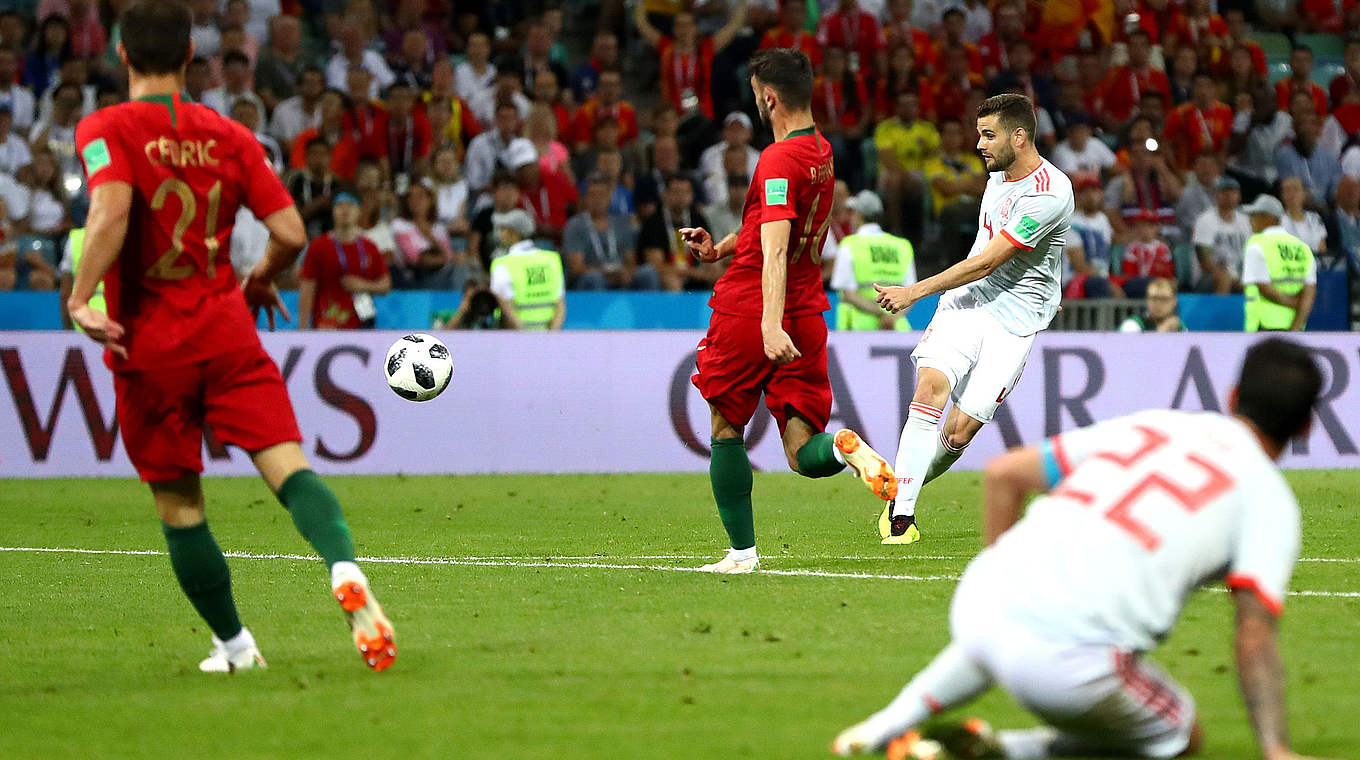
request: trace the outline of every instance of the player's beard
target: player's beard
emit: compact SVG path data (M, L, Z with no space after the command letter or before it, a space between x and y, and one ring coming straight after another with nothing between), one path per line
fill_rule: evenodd
M1006 171L1013 165L1017 158L1017 155L1013 147L1007 144L1004 149L1004 153L993 153L991 157L986 163L986 168L988 172L1002 172Z

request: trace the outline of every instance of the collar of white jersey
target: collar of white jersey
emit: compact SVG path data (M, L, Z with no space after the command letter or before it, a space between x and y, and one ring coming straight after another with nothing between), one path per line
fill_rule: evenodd
M859 235L880 235L885 233L879 224L874 222L866 222L857 229L854 234Z
M512 255L526 254L535 252L538 248L534 239L528 239L517 242L507 249L507 254Z
M1288 234L1288 232L1281 223L1265 228L1261 234Z

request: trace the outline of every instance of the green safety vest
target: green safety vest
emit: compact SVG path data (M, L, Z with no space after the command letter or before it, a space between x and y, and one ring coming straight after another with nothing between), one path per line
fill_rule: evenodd
M86 231L85 227L72 230L69 234L68 241L72 258L72 271L77 272L83 252L83 247ZM104 292L104 285L102 280L97 284L95 292L89 302L90 307L96 311L107 313L107 309ZM83 330L79 325L75 325L76 330L83 332Z
M1249 239L1247 245L1258 244L1263 251L1273 287L1283 295L1290 296L1298 294L1306 285L1305 278L1313 263L1313 253L1306 244L1292 235L1282 232L1262 233L1255 235ZM1271 302L1261 296L1257 285L1244 286L1245 299L1245 331L1270 330L1288 330L1292 326L1296 313L1294 309Z
M565 281L561 259L557 252L549 250L536 250L530 253L505 255L492 262L491 273L494 278L497 268L508 269L514 292L514 304L523 328L529 330L546 330L550 324Z
M874 302L878 296L872 284L900 285L914 262L914 250L912 244L906 239L884 233L870 235L852 234L842 240L842 246L847 248L852 258L855 278L862 286L856 293L862 297ZM879 330L879 321L876 316L868 314L843 301L837 307L837 330ZM905 318L896 323L895 329L901 331L909 330L910 326Z

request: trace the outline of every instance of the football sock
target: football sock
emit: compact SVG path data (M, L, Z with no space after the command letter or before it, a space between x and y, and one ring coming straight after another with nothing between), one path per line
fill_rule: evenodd
M243 629L232 596L229 570L226 560L205 521L193 527L179 528L162 524L173 569L181 587L199 614L219 639L225 642L237 636Z
M324 482L311 470L303 469L291 475L279 489L277 496L281 503L288 509L299 532L313 547L329 566L341 561L354 562L355 551L351 532L344 520L340 506L334 494Z
M892 515L914 515L915 505L926 473L934 457L938 439L938 429L943 410L921 403L913 402L902 432L894 465L894 471L898 479L899 487Z
M921 485L927 484L946 472L960 457L967 445L955 449L949 443L942 427L938 438L934 457Z
M235 658L252 648L258 646L252 635L248 628L242 628L240 632L234 637L222 642L230 658Z
M753 480L752 470L743 438L736 437L724 439L711 439L712 449L710 464L710 477L714 496L721 520L730 538L730 547L739 550L751 548L755 545L751 496Z
M796 456L800 474L810 478L822 478L837 474L843 470L846 466L835 445L833 434L823 432L812 436L797 452Z
M997 739L1004 749L1006 758L1017 760L1041 760L1055 756L1055 750L1060 736L1056 729L1049 727L1038 727L1033 729L997 731ZM1079 751L1072 755L1063 754L1063 756L1073 756L1085 754L1101 755L1100 748L1087 747L1085 752Z
M919 725L935 714L961 705L972 700L990 688L992 681L980 668L969 659L960 645L951 642L929 665L912 679L893 701L866 720L874 732L884 736L896 736Z

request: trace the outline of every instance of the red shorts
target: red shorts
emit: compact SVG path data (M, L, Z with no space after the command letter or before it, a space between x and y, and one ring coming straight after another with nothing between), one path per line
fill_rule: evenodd
M821 313L786 318L783 325L802 356L789 364L778 366L765 357L759 318L735 316L713 312L708 332L697 348L697 372L690 378L702 395L729 423L745 426L753 415L763 391L766 405L783 432L791 412L805 418L819 432L826 427L831 413L832 393L827 371L827 325Z
M200 361L176 366L114 373L117 419L128 455L144 482L164 482L203 471L204 424L210 425L217 440L254 452L285 442L301 442L301 436L283 380L275 363L260 346L217 355Z

